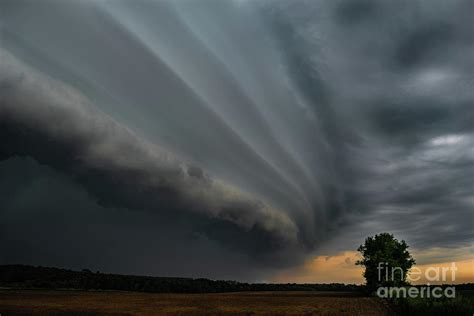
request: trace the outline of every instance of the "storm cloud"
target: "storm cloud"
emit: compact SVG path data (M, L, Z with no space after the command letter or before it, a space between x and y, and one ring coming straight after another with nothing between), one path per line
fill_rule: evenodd
M367 234L388 230L418 248L465 247L474 241L474 174L474 42L471 1L300 1L204 1L200 2L104 1L63 2L3 1L0 5L0 162L1 247L7 250L1 261L107 269L111 271L252 279L262 279L281 268L296 265L330 244L342 250L353 249ZM33 219L37 229L30 233Z

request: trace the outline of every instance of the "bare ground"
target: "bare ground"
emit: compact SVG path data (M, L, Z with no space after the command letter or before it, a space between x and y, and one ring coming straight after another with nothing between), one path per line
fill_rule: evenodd
M208 294L163 294L120 292L55 291L37 290L0 290L0 316L29 315L103 315L107 316L116 315L364 315L368 316L391 315L389 309L380 301L374 298L356 296L350 293L326 292L251 292Z

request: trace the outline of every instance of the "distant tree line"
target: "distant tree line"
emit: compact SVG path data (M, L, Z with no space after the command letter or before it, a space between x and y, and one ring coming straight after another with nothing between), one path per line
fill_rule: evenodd
M24 265L0 265L0 287L23 288L64 289L97 290L110 290L167 293L208 293L254 291L343 291L356 292L362 289L360 285L334 283L330 284L298 284L294 283L282 284L256 283L247 283L232 281L184 278L139 276L101 273L88 270L76 271L64 269Z

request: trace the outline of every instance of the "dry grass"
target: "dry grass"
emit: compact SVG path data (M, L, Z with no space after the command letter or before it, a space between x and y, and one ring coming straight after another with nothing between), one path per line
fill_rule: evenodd
M120 292L50 291L41 290L0 290L0 312L1 316L20 315L163 315L378 315L388 315L388 309L374 298L352 296L348 293L324 292L253 292L210 294L159 294Z

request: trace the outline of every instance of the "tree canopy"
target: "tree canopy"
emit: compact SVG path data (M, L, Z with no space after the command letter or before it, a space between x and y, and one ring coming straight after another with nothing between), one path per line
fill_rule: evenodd
M364 243L357 250L362 254L362 259L356 262L357 265L361 265L365 267L364 276L366 280L367 289L371 292L376 290L379 286L390 287L402 286L407 284L406 278L409 270L415 263L415 262L408 250L409 247L404 240L398 241L392 234L386 233L382 233L366 238Z

